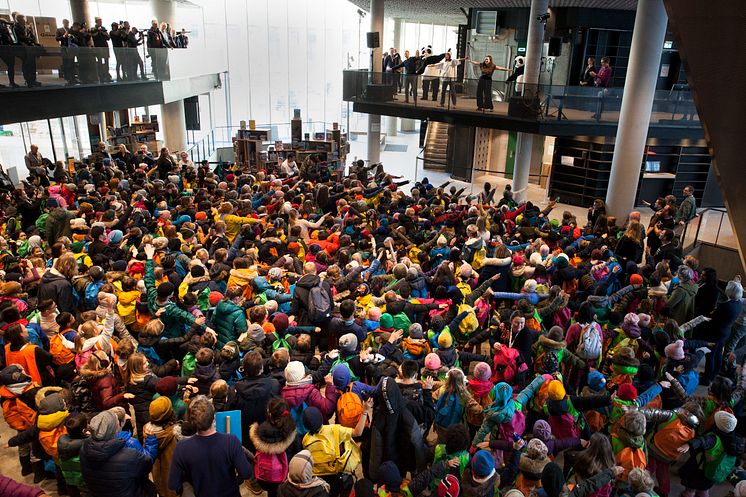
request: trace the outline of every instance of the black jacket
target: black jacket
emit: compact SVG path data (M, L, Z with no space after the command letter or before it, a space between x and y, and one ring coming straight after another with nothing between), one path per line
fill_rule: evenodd
M291 314L295 316L299 326L303 326L316 325L321 323L312 323L308 314L310 290L319 284L320 278L316 275L307 274L302 276L296 284L291 303ZM323 288L329 293L329 298L333 301L331 289L328 283L325 280L322 284Z
M128 384L125 388L125 392L134 395L134 398L127 401L134 407L138 433L142 433L142 430L145 424L150 421L149 407L155 393L155 385L159 379L157 376L148 373L141 382L134 384Z
M228 410L241 410L242 437L242 442L245 447L250 447L250 426L256 422L262 423L266 418L266 409L270 398L280 395L280 386L276 379L265 376L257 376L249 378L244 378L235 383L229 392L228 402L226 408Z
M56 274L48 270L41 278L38 293L38 297L39 301L49 299L55 301L60 312L69 312L75 314L76 310L75 300L73 296L73 287L70 281L60 274Z
M152 464L152 460L142 453L130 448L125 447L125 441L121 439L116 439L105 441L96 441L92 439L86 439L80 451L81 469L84 480L92 496L129 497L156 497L156 490L154 485L148 478Z

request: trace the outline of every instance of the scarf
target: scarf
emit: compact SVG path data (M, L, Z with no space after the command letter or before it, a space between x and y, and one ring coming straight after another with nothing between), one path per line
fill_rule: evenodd
M318 487L323 487L327 493L330 489L329 484L321 478L313 476L313 462L311 457L311 453L307 450L302 450L292 458L289 464L288 475L288 482L296 488L307 489Z
M24 391L31 383L31 381L22 382L6 385L6 388L12 393L17 396L21 395Z

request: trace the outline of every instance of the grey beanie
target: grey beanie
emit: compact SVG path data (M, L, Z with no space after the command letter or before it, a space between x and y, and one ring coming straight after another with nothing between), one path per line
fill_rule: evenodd
M339 345L340 351L349 354L356 353L358 345L358 340L355 334L351 333L346 334L341 336L339 340Z

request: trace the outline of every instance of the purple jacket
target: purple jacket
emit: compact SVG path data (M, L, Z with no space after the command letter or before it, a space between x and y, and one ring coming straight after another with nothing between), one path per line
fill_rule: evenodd
M0 475L0 497L37 497L45 492L40 487L36 486L33 487L16 481L8 477Z
M307 385L289 386L282 387L281 396L287 401L291 408L300 406L305 402L307 406L313 406L319 409L326 419L329 419L336 409L336 404L339 394L334 386L325 388L325 397L321 395L320 391L312 384L305 384Z

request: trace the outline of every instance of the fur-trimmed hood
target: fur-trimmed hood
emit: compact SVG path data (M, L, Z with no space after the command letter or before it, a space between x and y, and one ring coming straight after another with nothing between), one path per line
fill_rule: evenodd
M567 343L564 341L556 341L551 339L544 335L540 335L538 341L539 345L546 349L553 349L558 350L563 349L567 347Z
M97 370L90 369L86 363L80 368L79 373L86 381L92 382L96 380L104 377L111 373L111 370L107 369Z
M524 475L526 477L533 480L540 480L544 467L552 461L547 457L540 459L534 459L525 454L521 454L519 462L519 469Z
M266 421L260 424L258 423L253 423L250 428L249 434L252 443L258 451L267 454L280 454L286 451L292 445L296 438L297 434L295 429L286 435Z

